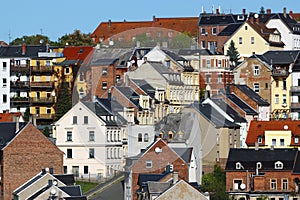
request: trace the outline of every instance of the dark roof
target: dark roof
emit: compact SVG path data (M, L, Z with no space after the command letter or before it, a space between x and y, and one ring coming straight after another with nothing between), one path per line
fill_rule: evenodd
M130 87L116 86L117 89L124 95L129 99L134 98L139 98L139 95Z
M64 197L65 200L87 200L87 197L85 196L81 196L77 197Z
M258 114L255 110L242 100L234 94L226 94L226 97L230 100L241 109L248 115L258 115Z
M199 26L210 25L222 25L226 26L226 25L239 22L243 22L247 19L247 15L239 14L240 15L228 14L219 14L221 15L211 14L201 13L199 18L199 22L198 24Z
M152 87L146 80L142 79L131 79L131 81L141 89L152 98L154 98L155 92L155 88Z
M228 128L236 128L240 127L240 126L228 120L212 106L209 104L204 104L197 102L195 102L189 106L194 108L198 111L199 111L201 115L209 121L217 128L227 127Z
M30 46L26 45L26 49L25 54L22 54L22 45L18 45L20 46L0 46L0 57L12 57L10 58L19 57L30 57L28 58L36 57L38 56L38 52L46 52L46 46L44 45Z
M237 88L250 98L257 103L258 106L268 106L271 105L258 94L251 89L251 88L246 85L235 85Z
M162 182L148 181L147 183L147 187L149 194L160 194L162 193L171 187L171 182Z
M180 49L178 52L178 54L183 56L194 55L200 56L203 55L212 55L211 51L210 51L207 49Z
M217 35L219 36L230 36L242 25L244 24L242 23L233 23L235 24L230 24Z
M155 174L141 174L143 173L139 174L138 181L138 185L141 186L145 185L148 181L158 181L167 175L169 173Z
M174 148L176 147L172 148L186 163L190 163L192 152L193 148L192 147L182 148Z
M74 185L75 183L75 179L73 174L58 174L53 176L58 179L58 180L62 182L66 185Z
M116 58L105 58L101 59L93 60L93 62L91 62L91 65L104 66L112 65L117 62L118 59Z
M177 61L185 61L187 60L176 53L172 52L172 51L164 49L161 49L162 51L174 60Z
M73 185L71 186L59 186L58 188L62 190L68 194L68 195L73 196L80 196L82 195L81 188L79 185Z
M243 123L248 121L242 116L234 109L223 101L222 99L212 99L212 101L216 104L225 112L236 122L239 123Z
M155 70L161 74L165 74L172 73L171 70L168 69L165 65L160 62L152 61L147 61Z
M268 51L262 55L256 55L256 57L257 57L270 65L278 64L276 65L290 64L296 62L296 61L299 57L299 50L283 50L281 51Z
M279 148L275 149L257 149L259 150L253 149L230 149L226 166L225 170L229 171L230 170L237 170L236 167L236 163L238 162L242 164L243 170L249 170L253 171L257 169L256 168L257 162L260 162L262 165L262 169L261 167L260 171L269 170L274 170L274 166L275 162L279 161L283 163L283 169L281 170L293 170L295 160L298 153L298 150L293 148Z
M59 63L55 63L56 66L65 66L76 65L78 62L78 60L65 60Z
M0 136L0 149L4 148L21 130L25 127L28 123L25 122L19 123L19 129L17 133L16 130L16 123L14 122L1 122L0 125L0 131L1 129Z

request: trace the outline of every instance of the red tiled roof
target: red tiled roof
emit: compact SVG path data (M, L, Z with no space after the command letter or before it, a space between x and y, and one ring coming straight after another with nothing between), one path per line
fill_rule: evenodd
M293 120L287 119L289 120L278 120L266 121L262 121L252 120L250 124L246 140L246 144L249 146L254 146L260 136L262 137L262 142L260 145L264 146L265 145L265 141L264 137L265 131L281 131L290 130L292 134L292 136L291 145L296 146L294 145L300 146L300 144L295 144L293 138L297 136L300 140L300 120Z
M67 46L63 51L63 53L66 58L66 60L78 60L80 64L94 48L90 46Z
M294 13L290 12L290 14L295 20L300 21L300 13Z
M8 44L6 42L2 41L0 41L0 46L8 46Z
M13 117L17 117L20 118L21 114L22 113L19 112L15 113L0 113L0 122L15 122L15 118Z
M127 22L128 21L121 22L101 22L100 24L95 30L92 35L96 42L100 42L99 41L100 38L104 40L105 40L119 33L129 30L135 29L137 28L156 27L174 30L180 32L190 33L192 37L197 35L198 25L198 17L183 17L181 18L154 18L153 21L141 21Z

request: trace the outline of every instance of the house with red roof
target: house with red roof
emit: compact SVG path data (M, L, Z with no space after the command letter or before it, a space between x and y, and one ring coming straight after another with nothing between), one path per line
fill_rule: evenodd
M292 148L300 146L300 140L299 142L300 134L300 120L293 120L287 119L289 120L280 120L264 121L252 120L250 124L246 140L246 144L249 148L253 147L266 148Z

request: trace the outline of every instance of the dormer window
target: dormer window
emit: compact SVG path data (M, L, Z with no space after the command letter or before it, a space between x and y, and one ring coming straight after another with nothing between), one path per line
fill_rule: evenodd
M236 169L244 169L244 168L240 162L237 162L236 165Z
M299 143L299 137L295 137L294 139L294 143L297 144Z
M258 137L258 143L261 144L262 142L262 137L260 137L262 136Z
M257 162L256 165L256 169L261 169L262 167L262 163L261 162Z
M276 163L275 161L274 168L277 169L283 169L283 163L281 161L277 161Z

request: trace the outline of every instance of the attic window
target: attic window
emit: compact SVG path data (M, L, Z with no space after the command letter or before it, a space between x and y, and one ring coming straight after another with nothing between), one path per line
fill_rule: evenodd
M83 53L83 49L81 48L78 53Z
M283 169L283 163L280 161L277 161L277 163L276 161L274 165L275 169Z
M240 20L244 20L244 15L238 15L238 18L236 19Z
M236 165L236 169L244 169L244 168L239 161L238 163L237 161Z
M263 168L262 167L262 163L261 162L257 162L256 164L256 168L259 169Z
M262 142L262 137L260 135L258 138L258 143L261 144Z
M299 143L299 137L295 137L294 139L294 143L297 144Z

